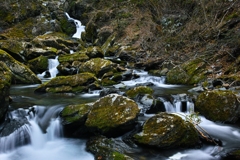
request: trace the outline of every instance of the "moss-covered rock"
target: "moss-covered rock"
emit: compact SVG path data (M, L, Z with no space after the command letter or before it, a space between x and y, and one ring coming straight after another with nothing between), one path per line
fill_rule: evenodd
M31 59L30 60L38 57L42 55L46 57L55 57L57 55L57 51L59 51L55 48L50 47L38 48L34 48L36 47L29 49L26 55L27 59Z
M25 58L24 60L23 54L25 49L24 48L24 43L22 42L10 39L11 40L0 40L0 49L1 49L9 53L12 57L21 62L24 62Z
M215 90L211 91L206 91L200 94L199 95L195 103L195 107L197 111L198 111L208 119L215 121L230 122L234 122L238 120L240 115L240 108L239 103L237 99L237 96L231 91L226 91Z
M89 72L94 74L98 77L99 77L105 73L101 73L103 72L107 72L110 71L105 69L110 67L108 66L110 66L114 64L109 60L107 60L99 58L94 58L82 64L79 69L79 72ZM115 69L111 67L109 68L111 69Z
M104 97L103 97L95 102L91 111L89 112L87 120L85 124L88 127L93 130L93 132L97 131L103 134L105 134L111 136L119 135L125 132L130 129L134 126L139 113L139 109L137 104L132 100L126 97L116 94L110 94Z
M4 62L9 68L11 70L12 74L12 83L21 84L37 84L41 83L41 80L25 65L21 63L16 60L6 52L0 49L0 61Z
M70 105L66 106L61 112L60 115L62 122L63 127L64 135L68 137L76 137L78 138L83 137L87 137L91 136L88 131L86 127L84 125L87 118L87 116L92 107L92 103L83 103L85 104L80 104Z
M78 52L74 52L76 53L64 55L60 55L58 58L60 64L64 62L67 62L71 64L75 61L84 62L88 61L89 59L89 57L84 53Z
M135 98L139 95L149 94L153 94L153 89L149 88L151 87L143 86L137 86L139 87L135 87L131 89L129 89L126 93L126 95L130 98Z
M142 132L135 134L133 137L136 142L143 145L156 147L165 149L170 148L187 147L196 145L198 143L199 139L197 131L191 123L187 122L186 122L180 117L176 115L172 114L164 113L165 112L158 114L150 118L144 123Z
M42 55L38 57L28 61L28 65L31 70L35 73L38 74L43 72L47 70L48 68L48 58L44 56L42 56Z
M92 103L86 103L88 104L83 104L69 105L64 108L61 112L62 124L66 125L69 124L76 123L76 122L80 124L78 125L84 124L87 117L88 112L89 112L92 107Z
M100 87L99 84L98 80L93 74L89 73L82 73L74 75L70 76L62 76L56 77L50 80L50 81L39 86L35 89L35 92L44 92L42 93L50 92L54 93L73 92L84 92L91 88L92 89L96 89Z
M5 63L0 61L0 67L1 65L0 70L0 124L4 118L6 113L8 109L9 101L9 92L11 83L12 75L10 70L6 65Z
M168 72L166 78L167 83L176 84L197 84L199 81L207 79L206 78L206 71L205 73L206 67L206 62L200 59L195 59L191 61L188 61L180 65L175 67Z
M104 54L101 48L102 47L96 46L92 46L94 47L88 47L86 50L86 55L91 58L103 58L104 56Z
M114 160L133 160L132 158L124 154L124 152L129 152L129 151L131 148L124 143L122 141L113 139L109 139L103 136L98 136L88 140L86 149L93 154L94 154L95 159Z

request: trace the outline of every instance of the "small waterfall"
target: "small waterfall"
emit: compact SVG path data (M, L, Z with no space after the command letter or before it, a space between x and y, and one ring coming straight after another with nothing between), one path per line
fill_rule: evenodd
M82 23L78 20L71 18L68 13L65 13L65 14L69 21L73 21L76 27L76 33L71 37L80 39L81 37L81 33L85 31L85 26L82 26Z
M57 66L59 65L58 57L57 55L55 59L48 59L49 67L48 67L51 77L52 78L56 77L56 76L58 72Z
M144 71L138 71L134 70L133 73L138 75L140 76L139 78L127 81L123 81L122 83L127 86L131 86L144 85L149 85L162 86L166 85L164 84L165 82L165 78L164 76L160 77L148 75L148 72Z
M42 73L43 74L38 74L37 76L42 79L45 78L52 78L57 77L55 76L59 73L58 72L57 66L59 65L58 56L57 56L53 59L48 59L48 70Z
M26 144L29 140L28 140L30 136L29 134L30 130L30 126L28 125L23 125L23 126L19 128L15 131L9 135L8 136L0 137L0 153L2 153L14 150L16 147L21 146Z
M43 147L48 141L51 141L59 138L63 136L62 127L60 121L57 117L58 114L62 108L58 106L48 109L44 107L39 106L35 106L33 107L25 110L19 109L22 111L13 111L11 114L10 112L11 116L10 122L13 121L19 121L14 119L19 118L24 118L23 115L25 115L26 123L9 135L4 137L0 137L0 153L4 153L12 150L17 148L17 147L25 145L29 143L30 142L32 147L35 148L39 149ZM9 126L10 128L13 126ZM16 114L21 113L18 115Z
M158 97L159 100L162 101L165 107L166 112L184 112L189 113L194 112L194 102L193 104L192 99L185 94L180 94L178 95L173 95L171 96L175 99L173 99L173 102L169 101L162 97Z

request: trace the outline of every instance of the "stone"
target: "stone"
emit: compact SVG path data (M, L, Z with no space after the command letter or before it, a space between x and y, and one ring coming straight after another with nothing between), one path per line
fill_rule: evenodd
M132 129L134 126L136 122L139 113L139 109L137 104L132 100L126 97L116 94L110 94L106 96L101 98L95 102L94 102L92 110L89 112L85 125L92 130L92 132L96 133L98 132L105 135L112 136L110 137L118 136Z
M199 94L196 100L195 105L196 111L201 112L199 113L203 115L208 119L214 121L228 122L232 123L236 122L239 118L240 114L240 108L238 100L236 94L232 91L227 90L223 91L217 90L213 90L211 91L206 91Z
M158 148L166 149L171 148L188 147L196 145L198 143L199 139L197 131L193 125L192 123L186 122L180 117L176 115L163 112L158 114L157 114L146 121L143 126L142 132L133 135L133 139L138 143L143 145L150 146Z
M85 91L85 92L89 90L90 89L98 89L100 88L98 80L93 74L89 73L81 73L79 74L67 76L59 76L52 79L48 82L41 85L36 88L35 91L37 93L45 93L49 92L53 93L57 93L76 92L80 92L80 93Z

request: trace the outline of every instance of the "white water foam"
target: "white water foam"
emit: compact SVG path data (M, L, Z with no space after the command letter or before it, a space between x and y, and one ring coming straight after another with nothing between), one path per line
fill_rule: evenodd
M55 76L59 73L58 72L57 66L59 65L58 56L57 56L53 59L48 59L48 70L50 74L50 78L52 78L57 77ZM44 77L46 73L46 71L45 71L42 73L37 75L40 79L44 79Z
M68 13L65 13L65 14L67 17L69 21L73 21L76 27L76 33L71 37L80 39L81 37L81 33L85 31L85 26L83 26L81 22L78 20L71 18Z
M65 159L77 160L81 159L88 160L93 160L95 156L85 151L86 143L84 140L68 139L62 137L62 128L59 120L56 116L59 110L57 106L52 109L48 109L44 107L38 106L34 106L34 112L29 115L36 115L28 117L30 125L27 128L27 133L29 133L31 141L31 144L20 147L14 146L14 140L20 135L16 136L2 137L1 144L1 149L3 149L2 145L11 146L12 148L5 149L0 155L0 160L41 160L45 159L56 160L67 160ZM42 125L44 126L46 119L49 119L47 128L45 133L43 128L39 127ZM12 118L17 117L14 112ZM26 110L27 113L30 110Z

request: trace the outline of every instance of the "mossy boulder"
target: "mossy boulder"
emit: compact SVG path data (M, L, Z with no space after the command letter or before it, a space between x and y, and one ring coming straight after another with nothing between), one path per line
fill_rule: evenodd
M10 70L6 65L5 63L0 61L0 67L1 65L0 70L0 124L4 118L6 113L8 109L9 101L9 92L11 84L12 74Z
M16 60L6 52L0 49L0 61L4 62L8 67L11 70L12 74L12 83L21 84L37 84L41 83L41 80L25 65L21 63Z
M53 93L73 92L85 92L89 90L90 89L99 89L99 84L98 80L93 74L89 73L81 73L79 74L74 75L70 76L59 76L52 79L50 81L39 86L35 89L35 92L46 93L48 92Z
M240 113L240 108L238 100L236 94L232 91L227 91L229 90L224 91L218 90L215 90L211 91L206 91L200 94L199 95L195 103L195 107L197 111L198 111L208 119L213 121L230 122L235 122L239 119Z
M196 84L201 81L206 79L206 62L200 59L195 59L186 62L180 65L176 66L168 72L166 78L166 82L172 84Z
M24 62L25 60L24 56L23 55L25 49L24 47L24 43L19 41L10 39L11 40L0 40L0 49L1 49L7 52L15 59L21 62Z
M144 123L143 127L142 132L135 134L133 137L136 142L143 145L161 148L164 149L173 148L184 147L188 147L196 145L198 143L199 139L197 131L194 126L190 123L189 122L185 122L182 118L176 115L163 112L161 113L156 115L150 118Z
M43 72L47 70L48 68L48 58L44 56L42 56L42 55L38 57L28 61L28 65L31 70L35 73L38 74Z
M97 37L97 27L95 23L91 21L86 25L85 33L83 33L81 37L83 41L90 42L90 43L94 43L94 42Z
M84 124L87 117L88 112L90 111L92 107L92 103L85 103L87 104L83 104L69 105L67 106L62 110L60 115L62 119L62 124L65 125L74 123L78 122L76 123Z
M139 87L135 87L131 89L129 89L126 93L126 95L130 98L134 99L135 98L139 95L150 94L150 95L154 93L152 92L154 92L152 88L145 86L137 86Z
M91 46L93 47L88 47L86 50L86 55L91 58L103 58L104 56L104 54L101 48L102 47L96 46Z
M139 109L137 104L132 100L126 97L116 94L110 94L106 96L101 98L94 103L93 106L92 110L89 112L87 120L85 124L91 130L96 133L97 132L98 132L105 135L112 136L120 135L131 129L135 124L139 113Z
M80 104L70 105L66 106L61 112L60 114L61 120L63 127L64 135L68 137L83 137L90 136L88 131L84 125L87 118L87 116L92 107L92 103L83 103L85 104Z
M78 42L73 41L66 38L70 38L68 36L62 33L48 33L50 34L46 34L35 37L31 42L36 48L43 48L47 47L56 48L57 50L61 50L67 53L70 53L70 50L75 48L79 45Z
M102 77L100 76L104 74L104 72L108 72L109 70L110 69L115 69L111 67L109 68L109 66L112 66L113 64L110 60L106 60L101 58L94 58L82 64L79 68L79 72L89 72L94 74L98 77ZM106 69L107 67L108 69Z
M49 57L55 57L57 54L58 50L55 48L50 47L38 48L32 47L34 48L32 48L28 50L26 55L27 59L31 60L32 59L36 58L42 55L42 56Z
M130 147L120 140L110 139L103 136L96 136L98 137L94 137L88 140L86 149L94 155L95 159L114 160L132 160L134 159L124 154L126 152L130 152L128 151L132 149Z

